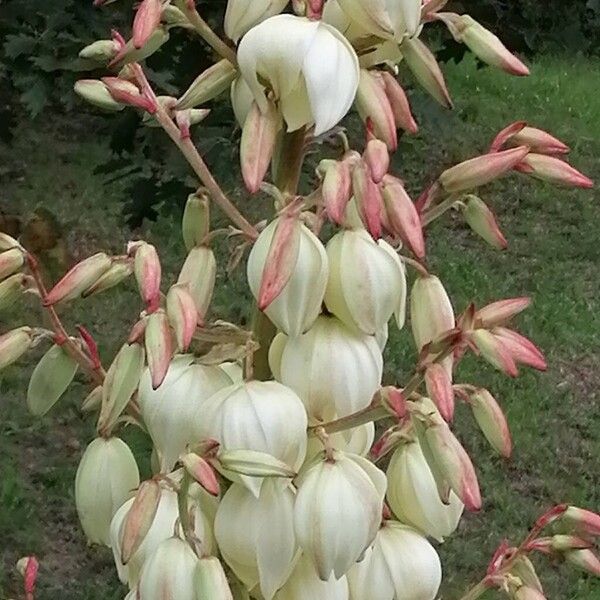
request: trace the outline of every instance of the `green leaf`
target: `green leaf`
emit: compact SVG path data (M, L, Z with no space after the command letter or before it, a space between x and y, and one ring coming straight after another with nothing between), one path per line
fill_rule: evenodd
M34 369L27 392L27 404L31 413L37 416L44 416L64 393L72 381L78 368L77 362L63 350L62 346L54 345L46 353Z
M20 34L16 35L8 35L4 44L4 52L8 58L14 59L24 54L30 55L35 48L37 43L36 39L25 34Z

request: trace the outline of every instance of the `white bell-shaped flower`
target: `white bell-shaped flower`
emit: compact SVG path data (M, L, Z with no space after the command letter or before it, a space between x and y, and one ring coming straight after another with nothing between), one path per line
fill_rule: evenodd
M110 546L110 527L112 518L119 508L133 493L140 483L138 468L134 457L128 446L120 438L97 438L88 445L78 466L75 482L75 502L81 525L89 542Z
M177 460L188 444L199 441L195 420L201 413L201 408L212 395L221 389L234 383L222 368L194 364L192 355L178 356L171 362L166 378L158 389L153 390L150 374L148 370L142 375L138 393L138 400L143 419L160 458L160 467L162 472L170 472Z
M290 278L280 293L266 308L265 313L280 330L289 335L296 336L308 329L316 319L321 309L329 272L327 256L323 243L305 226L301 224L298 254ZM250 288L254 298L258 297L269 251L280 219L276 219L263 230L255 243L249 256L247 267L247 275Z
M272 477L265 481L257 498L243 486L234 483L224 495L219 505L215 521L215 535L223 558L246 587L251 590L258 585L265 600L271 600L286 581L291 573L298 555L298 549L293 524L294 491L287 483Z
M361 456L366 456L373 444L375 436L375 424L371 422L356 427L331 434L329 434L329 439L332 446L347 453L354 454ZM308 440L305 464L307 464L315 458L318 453L322 451L323 447L322 442L315 436L310 436Z
M440 498L434 477L428 465L419 442L414 442L403 444L394 452L387 470L388 485L387 498L390 507L398 519L418 529L424 533L440 541L455 531L465 507L454 492L450 492L449 503L445 505Z
M327 582L333 574L339 579L347 572L374 540L380 524L386 485L385 475L368 460L359 456L334 450L329 458L319 457L301 473L297 480L298 492L294 509L294 525L298 541L302 549L313 561L320 578Z
M223 451L244 449L267 453L282 461L295 471L299 469L305 459L307 439L307 415L301 400L291 389L277 382L252 381L232 385L218 392L207 402L197 421L199 425L199 439L213 438L219 442ZM240 479L256 493L262 483L261 477L239 476Z
M289 578L282 589L275 596L275 600L349 600L348 589L348 584L345 576L336 580L333 574L328 581L322 581L319 577L311 559L304 554L302 554Z
M375 337L350 329L335 317L321 315L307 332L300 336L287 338L281 357L280 366L280 381L295 391L303 401L310 419L313 423L329 421L337 417L342 417L367 407L381 384L383 365L382 355Z
M373 336L382 329L400 304L405 284L405 275L397 260L391 255L389 250L376 243L364 229L342 231L333 236L327 245L330 273L325 296L325 303L329 311L348 326L362 331Z
M133 497L124 504L116 513L110 526L110 543L120 580L132 587L136 585L139 579L141 570L146 561L161 543L173 536L174 530L179 517L177 494L172 489L162 488L158 507L152 523L147 533L139 547L134 553L128 563L124 565L121 559L121 546L125 519L134 501ZM201 541L203 550L209 554L216 549L212 528L212 519L214 515L216 501L207 494L197 484L190 487L190 505L194 507L194 519L195 535Z
M226 35L231 39L236 42L251 28L262 21L281 12L285 7L289 0L228 0L225 16L224 26Z
M435 550L425 537L410 527L395 521L386 521L379 531L372 546L367 551L362 561L354 565L347 574L351 598L359 600L365 599L374 600L435 600L440 585L442 573L440 560Z
M248 84L259 107L264 114L269 106L264 86L265 82L272 91L277 101L289 131L294 131L305 125L315 125L315 134L319 135L336 125L346 114L352 105L356 94L359 77L359 64L355 50L337 29L318 20L313 21L291 15L278 15L264 21L249 31L241 40L238 50L238 62L241 74Z
M138 595L141 600L196 600L197 596L194 575L198 562L198 558L187 542L178 537L171 537L160 543L145 563L141 573L138 588Z
M400 292L394 312L395 320L399 329L404 327L406 319L408 288L406 274L406 268L396 251L391 245L384 240L379 240L378 245L382 248L387 251L389 255L393 258L402 274L400 278ZM380 331L378 335L382 335Z

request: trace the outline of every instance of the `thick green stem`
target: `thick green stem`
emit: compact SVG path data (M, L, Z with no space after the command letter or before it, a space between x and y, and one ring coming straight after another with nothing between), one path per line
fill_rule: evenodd
M458 201L458 197L455 195L451 195L445 200L436 206L435 206L425 213L421 220L423 228L424 227L447 212Z

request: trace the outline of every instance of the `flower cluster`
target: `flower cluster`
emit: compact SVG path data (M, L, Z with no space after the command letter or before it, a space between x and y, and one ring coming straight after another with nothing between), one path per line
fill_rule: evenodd
M487 152L443 171L415 202L398 175L391 172L390 156L402 136L419 130L396 68L403 60L421 86L445 107L452 104L440 66L419 36L425 24L439 20L484 62L514 75L527 75L527 67L492 34L467 15L443 12L444 0L294 0L292 15L283 0L229 0L224 24L230 44L214 34L190 0L143 0L137 8L130 41L118 34L87 46L80 54L112 69L111 77L77 82L75 92L105 110L139 109L147 126L162 127L180 149L204 186L188 198L181 229L188 254L176 279L166 289L158 249L143 240L131 242L121 257L98 253L77 264L47 291L34 258L18 241L0 233L0 309L16 301L24 292L37 294L50 319L52 330L22 326L0 336L0 367L9 366L35 345L50 339L52 345L33 372L26 400L33 415L44 415L59 400L80 368L89 375L93 388L81 409L97 415L97 436L84 451L75 479L75 502L88 541L111 547L120 580L129 587L128 599L147 600L435 600L443 573L433 542L442 542L456 530L464 510L480 511L482 498L474 464L451 428L456 401L467 403L480 430L496 452L508 458L513 448L508 423L498 402L488 390L461 381L458 366L465 352L473 352L509 376L517 376L519 364L545 370L544 356L532 342L511 328L512 319L529 305L529 298L504 299L479 308L471 303L458 314L440 279L427 268L426 226L450 209L458 210L475 233L500 250L508 245L491 210L479 196L479 188L515 171L562 186L590 187L591 181L564 161L568 146L542 130L518 121L498 134ZM600 532L600 516L565 505L543 516L520 547L501 546L481 583L466 598L475 598L494 586L516 599L544 598L528 554L538 550L600 575L594 543ZM191 129L209 114L206 104L228 91L241 130L241 175L250 194L261 191L273 199L274 216L256 226L248 222L215 181L193 143ZM144 309L106 372L92 336L83 326L76 337L66 331L54 307L107 290L134 276ZM246 276L257 307L253 331L209 318L216 271L209 206L217 205L235 224L230 238L241 240L231 257L235 265L250 245ZM198 33L223 58L196 78L180 97L156 96L140 63L165 43L174 26ZM418 358L411 378L384 386L384 359L389 327L404 328L408 314ZM153 477L141 482L135 455L116 433L127 424L147 431L153 445ZM331 148L318 164L315 188L302 194L298 184L305 152ZM365 126L365 147L353 150L339 124L353 105Z

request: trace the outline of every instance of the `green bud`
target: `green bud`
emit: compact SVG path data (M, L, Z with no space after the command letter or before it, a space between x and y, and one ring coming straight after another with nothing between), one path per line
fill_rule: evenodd
M220 453L218 459L220 464L226 471L230 471L239 474L254 477L277 477L292 478L297 474L287 464L267 453L250 450L231 450Z
M182 223L182 231L185 247L189 251L198 246L201 246L209 232L210 224L209 199L207 195L203 192L199 192L200 195L192 194L188 197L184 211Z
M79 53L80 58L93 60L99 62L108 62L117 54L118 50L117 46L113 40L99 40L83 48Z
M28 277L20 273L17 273L0 282L0 310L6 309L13 305L18 300L24 290L25 291L28 287Z
M85 79L75 82L74 90L78 95L91 104L108 111L119 111L125 107L113 99L107 87L103 82L98 80Z
M188 89L179 100L177 108L179 110L191 108L207 102L213 99L229 88L236 75L236 69L227 59L223 59L200 74L192 83Z
M179 9L171 4L169 4L163 8L162 15L162 19L168 27L180 27L189 29L193 29L193 26L183 12Z
M18 360L21 356L31 348L33 341L33 332L30 327L24 326L10 331L0 337L0 370L13 363Z

